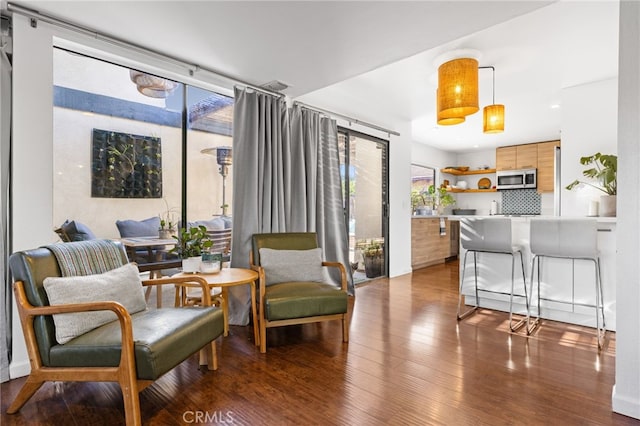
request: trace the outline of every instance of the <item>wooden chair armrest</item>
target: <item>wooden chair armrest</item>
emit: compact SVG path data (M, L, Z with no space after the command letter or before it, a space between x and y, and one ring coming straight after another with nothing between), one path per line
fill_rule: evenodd
M130 315L124 306L117 302L113 301L101 301L97 302L77 303L69 304L53 305L38 307L30 305L28 306L23 306L25 313L31 316L60 314L65 313L73 313L95 311L109 310L115 313L118 318L130 318Z
M143 286L155 286L172 284L183 287L194 287L200 286L202 290L203 306L211 306L211 299L208 282L202 277L195 275L194 276L172 277L163 277L155 279L143 280L142 283Z
M348 281L347 282L346 270L343 264L339 262L330 262L326 261L321 263L324 266L331 267L335 267L339 269L341 274L341 286L342 290L347 291Z
M31 331L25 331L27 343L33 353L37 350L37 346L32 328L33 316L59 314L109 310L115 313L120 324L121 332L121 365L135 365L132 324L131 316L123 305L114 301L105 301L43 306L34 306L29 303L24 289L24 285L22 281L16 281L14 284L14 290L23 328L28 327Z

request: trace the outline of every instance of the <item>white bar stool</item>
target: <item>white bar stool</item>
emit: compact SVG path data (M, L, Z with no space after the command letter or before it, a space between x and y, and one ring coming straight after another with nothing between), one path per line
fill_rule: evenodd
M583 305L596 308L596 328L598 344L600 350L606 333L603 296L597 238L597 223L595 219L531 219L530 226L530 243L532 255L531 266L530 292L533 298L534 274L537 268L537 284L538 288L537 315L532 322L530 308L527 321L527 334L531 334L540 323L540 278L542 270L542 264L541 259L545 257L578 260L586 260L594 262L595 276L595 305ZM567 301L544 299L545 300L568 303L576 305L575 301ZM602 327L600 327L600 312L602 321Z
M529 314L529 303L527 295L523 256L521 247L512 243L511 219L505 218L462 218L460 222L461 244L466 251L464 257L462 269L462 277L460 283L459 297L457 313L457 319L460 320L478 310L479 291L509 295L509 325L511 331L516 331L528 322ZM478 288L477 253L490 253L511 255L511 289L510 293ZM524 295L516 295L524 298L528 313L514 325L513 320L513 305L515 274L515 254L519 254L521 263ZM461 314L461 309L465 276L467 255L473 252L475 281L475 306Z

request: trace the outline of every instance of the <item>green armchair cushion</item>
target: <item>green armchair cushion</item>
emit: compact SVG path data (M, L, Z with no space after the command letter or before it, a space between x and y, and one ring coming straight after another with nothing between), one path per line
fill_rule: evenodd
M101 301L115 301L121 303L127 310L131 314L145 310L147 307L138 269L134 264L126 264L120 267L101 274L65 277L48 277L44 279L43 285L51 305L57 305ZM57 343L64 344L74 338L102 325L117 320L116 314L110 311L94 311L53 315L55 326Z
M261 266L264 268L267 286L282 282L303 281L327 283L329 279L322 264L322 248L317 248L306 250L276 250L268 248L259 248Z
M137 378L147 380L154 380L180 363L189 356L223 333L224 329L223 311L219 308L203 307L194 307L190 308L165 308L154 310L145 310L132 315L132 322ZM121 336L119 321L115 321L103 325L75 338L63 345L55 345L50 349L48 366L54 367L103 366L117 366L120 360Z
M348 297L346 292L330 284L304 281L288 282L276 284L267 287L265 291L265 316L270 321L345 313L347 313Z

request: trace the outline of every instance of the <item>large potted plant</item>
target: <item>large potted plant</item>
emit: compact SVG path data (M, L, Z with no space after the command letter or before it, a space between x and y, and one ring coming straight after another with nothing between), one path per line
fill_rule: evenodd
M365 274L367 278L374 278L382 275L384 260L384 251L382 242L380 240L373 239L369 240L364 240L359 243L359 247L362 255L365 268Z
M600 197L600 216L616 216L617 186L617 155L605 155L598 152L594 155L580 158L581 165L592 165L594 166L583 171L584 176L598 182L598 184L576 180L565 187L568 191L579 185L588 185L606 193Z
M177 244L169 251L176 253L181 257L183 272L188 273L194 273L199 271L200 267L202 252L212 247L213 242L209 238L207 234L207 228L203 225L187 229L182 227L178 236L172 236L177 240Z

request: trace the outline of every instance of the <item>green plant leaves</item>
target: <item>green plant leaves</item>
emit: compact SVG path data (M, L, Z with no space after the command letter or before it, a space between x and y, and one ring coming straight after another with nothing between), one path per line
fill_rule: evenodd
M579 158L582 165L594 165L594 167L584 170L583 175L588 178L599 182L600 186L584 181L576 180L567 185L565 189L570 190L581 184L588 185L604 192L609 195L617 195L617 155L606 155L599 152L593 155Z

